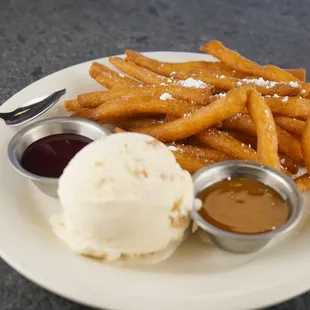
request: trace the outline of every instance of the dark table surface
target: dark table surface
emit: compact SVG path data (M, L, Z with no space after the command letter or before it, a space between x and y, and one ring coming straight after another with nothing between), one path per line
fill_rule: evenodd
M57 70L88 60L121 53L127 48L142 51L188 51L197 52L200 45L211 39L221 40L230 47L261 63L272 63L286 68L303 67L310 69L310 1L306 0L262 0L253 1L231 0L154 0L150 1L138 0L86 0L0 0L0 89L2 102L27 85ZM44 290L27 280L9 267L5 262L0 259L0 310L50 310L84 310L91 309L60 298ZM279 310L291 309L302 310L310 309L310 293L268 309Z

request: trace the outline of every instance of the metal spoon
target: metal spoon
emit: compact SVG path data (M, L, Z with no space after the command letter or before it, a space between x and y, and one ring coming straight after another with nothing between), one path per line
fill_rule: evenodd
M23 124L30 121L39 116L48 110L66 93L66 89L62 89L53 93L49 95L44 96L31 100L24 104L22 106L11 112L4 113L0 113L0 118L4 120L7 125L11 126L15 126Z

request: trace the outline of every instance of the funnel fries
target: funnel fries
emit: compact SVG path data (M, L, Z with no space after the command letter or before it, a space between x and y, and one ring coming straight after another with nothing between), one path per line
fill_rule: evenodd
M306 81L306 70L302 68L298 68L300 69L286 69L286 71L287 71L301 81L304 82Z
M87 108L94 108L99 106L105 102L111 100L117 99L121 97L142 96L147 96L160 97L164 93L169 93L174 98L184 100L190 102L194 102L200 105L205 105L208 101L211 94L211 88L198 89L192 88L187 88L179 86L170 85L168 86L158 86L152 87L150 86L113 89L106 91L87 93L79 95L77 99L80 107Z
M209 161L211 160L215 162L221 161L230 159L228 158L230 157L221 152L211 148L201 147L190 145L174 143L172 144L168 144L168 145L171 149L175 149L180 152L182 153L186 153L193 156L198 158L204 161Z
M303 192L310 190L310 176L306 175L304 175L295 179L294 180L294 181L296 185L302 193Z
M301 146L298 140L281 128L277 126L276 128L278 139L279 151L284 154L290 157L299 164L303 164L303 159L301 151ZM244 114L238 115L228 120L224 121L223 126L224 128L242 131L254 136L257 136L255 125L253 121L249 115Z
M119 125L120 127L130 131L138 127L147 127L158 124L164 123L164 120L160 118L156 118L154 117L152 118L142 118L136 119L122 120L118 122L117 123L118 127Z
M275 122L278 126L292 134L299 136L301 136L303 133L305 126L305 122L297 119L283 116L275 116L274 118Z
M275 169L280 170L280 163L278 155L278 141L276 129L273 117L271 112L268 106L265 102L262 96L256 90L252 90L248 92L248 101L247 108L252 118L255 125L257 137L257 154L259 161Z
M310 90L310 84L305 83L300 80L289 72L276 66L270 65L261 66L256 63L225 47L221 42L217 41L210 41L203 46L199 49L212 55L220 60L229 66L234 69L248 74L254 76L259 76L265 79L273 81L292 83L292 85L298 85L300 89L305 90L300 92L302 96L307 97Z
M227 76L240 77L240 78L247 77L247 74L234 70L229 66L221 62L196 61L184 62L180 63L162 62L148 57L144 55L131 50L125 50L126 60L130 61L142 67L151 71L167 77L173 76L175 72L189 73L193 69L205 70L210 70L217 71L218 74L223 74ZM285 69L290 73L302 81L305 81L305 76L306 74L305 69Z
M151 71L167 77L173 76L173 72L182 72L186 73L190 71L195 68L203 68L209 69L213 68L218 70L221 66L214 62L196 61L180 63L176 63L162 62L155 60L131 50L125 50L126 60L133 62L135 64ZM223 68L228 68L224 64Z
M294 97L284 97L280 98L270 97L265 97L266 102L269 106L272 112L278 114L285 116L294 117L299 118L305 120L309 117L310 117L310 101L309 99Z
M137 87L143 84L130 78L122 75L103 65L96 62L94 62L91 66L91 67L89 71L90 76L93 78L100 84L106 88L110 89L111 88Z
M135 117L138 115L147 115L170 114L181 117L187 113L192 113L198 110L196 106L186 102L174 100L168 100L164 101L157 98L149 97L144 97L121 98L116 100L108 101L104 104L94 109L84 109L74 114L73 116L85 118L102 123L116 122L127 117Z
M254 76L260 76L267 80L276 81L282 81L286 82L295 81L300 84L300 81L290 73L282 69L275 66L261 66L254 62L227 48L221 42L213 40L200 47L201 51L208 53L217 58L230 67L234 69L248 74Z
M310 174L310 118L309 118L306 123L305 126L301 141L302 150L308 174Z
M211 161L208 161L208 162L201 160L198 158L188 154L176 151L173 151L173 153L175 157L176 160L182 168L188 171L189 171L189 173L193 174L198 170L203 167L211 164L215 162Z
M125 59L114 57L108 58L111 64L128 76L119 73L104 65L94 62L89 70L90 75L99 83L110 90L80 94L65 103L66 110L74 112L74 116L84 117L102 124L109 123L116 127L113 132L133 131L148 134L167 144L181 166L192 174L204 166L216 162L231 159L237 159L255 161L276 169L294 178L305 164L310 175L310 99L306 99L310 94L310 86L305 81L306 69L283 69L270 65L262 66L230 50L218 41L211 41L201 47L202 51L207 52L218 58L218 62L194 60L194 61L172 63L151 58L130 50L125 51ZM302 191L310 190L310 176L306 174L293 180Z
M246 88L238 88L230 91L226 97L217 99L210 103L210 105L204 107L194 113L170 122L146 128L137 128L135 131L148 134L162 141L167 142L175 141L189 137L197 133L214 125L219 121L224 120L242 111L245 105L247 98Z
M151 71L145 69L136 65L136 64L126 61L118 57L109 57L109 59L110 63L123 72L142 82L146 84L153 85L158 85L162 84L167 85L172 83L172 79L161 76Z
M65 104L65 109L69 111L76 112L77 112L82 109L78 101L79 100L66 100L64 106Z
M251 79L240 79L233 77L229 77L224 75L220 75L213 71L205 71L193 70L194 73L189 74L177 73L174 77L181 79L185 79L189 77L193 77L202 81L203 82L214 85L217 90L222 90L227 91L240 86L250 86L258 90L261 94L266 95L273 95L275 94L283 96L294 96L299 94L299 89L295 87L290 86L288 83L267 81L259 79L249 78Z
M247 145L235 139L227 133L224 133L214 128L211 128L207 130L200 133L196 136L200 142L206 145L215 149L223 152L229 156L235 159L247 160L254 161L258 161L256 151Z

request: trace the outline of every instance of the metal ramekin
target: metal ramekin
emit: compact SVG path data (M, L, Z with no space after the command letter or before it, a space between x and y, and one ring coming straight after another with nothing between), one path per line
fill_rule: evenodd
M58 178L52 178L39 176L31 173L22 167L20 162L23 153L30 144L44 137L56 134L65 133L75 133L89 138L93 140L97 140L111 134L110 131L96 123L85 119L70 117L57 117L44 120L31 124L20 131L13 137L8 146L8 153L9 159L16 171L26 178L32 181L41 191L50 196L57 197Z
M199 233L203 241L207 239L207 235L215 245L227 251L237 253L249 253L258 251L266 245L272 239L289 233L300 223L304 212L304 205L301 193L290 178L279 172L266 166L254 162L234 160L229 161L224 161L201 169L194 174L193 178L195 189L195 195L196 197L204 190L208 187L225 179L229 178L244 178L253 179L267 185L276 191L286 201L289 208L289 217L286 223L282 226L270 232L258 234L242 234L229 232L213 226L202 218L196 209L191 210L192 219L196 222L199 227Z

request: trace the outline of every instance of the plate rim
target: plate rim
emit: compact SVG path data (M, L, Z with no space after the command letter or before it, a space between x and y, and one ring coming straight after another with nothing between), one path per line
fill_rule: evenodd
M32 282L50 292L54 294L62 297L79 303L87 306L98 307L102 307L102 305L94 304L90 303L89 301L85 302L82 297L77 299L77 296L70 296L69 297L67 293L63 293L52 288L48 287L48 284L43 283L44 281L37 279L37 277L31 274L31 272L23 269L23 267L13 260L6 256L4 252L3 253L2 248L0 245L0 256L8 265L14 269L20 274ZM296 296L309 290L310 288L310 280L303 283L301 279L295 281L299 285L297 290L290 289L290 295L286 292L281 294L285 289L282 290L277 288L278 294L273 294L273 300L267 301L255 306L264 307L279 303L279 302L288 300ZM101 61L106 61L109 56L100 58L90 60L80 63L61 69L46 76L28 85L16 93L4 102L2 106L6 106L9 101L14 100L16 96L20 95L24 90L31 88L35 84L45 79L50 78L58 74L63 71L76 67L80 66L85 65L94 61L103 62ZM172 51L154 51L152 52L143 52L143 54L150 55L154 55L162 53L167 54L167 53L171 54L200 55L210 56L206 54L192 52ZM290 286L290 279L286 285L284 280L280 286L286 287ZM296 288L297 286L295 283L291 288ZM118 308L124 310L129 310L126 308ZM302 279L306 278L306 276L301 276ZM124 56L123 54L116 56Z

